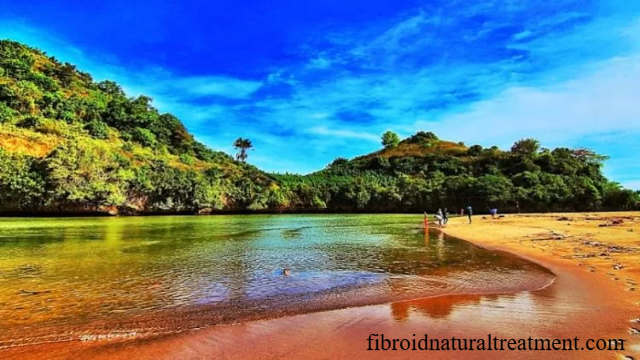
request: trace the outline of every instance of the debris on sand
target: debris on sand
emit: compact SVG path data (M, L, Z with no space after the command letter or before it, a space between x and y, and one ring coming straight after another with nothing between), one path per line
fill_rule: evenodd
M620 270L624 268L625 267L621 264L619 263L615 263L617 264L614 264L613 269L616 270Z
M590 240L586 240L581 243L590 247L605 248L602 250L606 253L634 253L639 251L639 248L622 246L615 244L606 244L599 242Z
M573 218L568 217L564 216L560 217L556 220L559 221L573 221Z
M564 234L553 231L549 231L548 233L541 233L533 235L538 237L536 238L531 239L531 241L555 240L564 240L572 236L568 236Z
M610 222L602 224L599 224L598 227L604 227L620 225L624 224L624 220L620 218L616 218L614 219L602 219L605 220L609 220Z
M25 295L37 295L51 293L51 291L49 290L40 291L36 291L20 290L20 294Z
M587 258L591 258L596 256L597 255L593 253L589 253L587 254L580 254L566 255L562 257L566 258L581 259Z

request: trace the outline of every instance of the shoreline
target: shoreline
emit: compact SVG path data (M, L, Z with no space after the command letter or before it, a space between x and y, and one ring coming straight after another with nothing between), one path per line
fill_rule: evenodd
M507 252L542 266L556 274L556 279L543 289L496 295L449 295L299 315L232 325L223 325L154 338L103 342L48 344L13 349L6 354L20 358L62 358L81 357L115 359L134 357L142 359L176 358L252 358L257 356L285 358L313 358L320 354L327 358L354 357L387 358L391 355L404 358L425 356L419 352L367 352L363 350L365 334L375 331L394 337L409 338L411 333L419 332L444 338L452 335L470 338L497 332L498 336L525 337L523 326L535 329L534 335L545 337L572 338L578 335L582 338L626 338L630 346L626 352L611 353L611 358L624 355L638 356L639 336L629 334L629 320L640 317L640 309L636 292L621 289L600 271L594 275L585 264L576 267L576 261L559 256L539 246L528 247L522 238L532 231L540 231L540 227L524 228L515 224L518 235L514 235L509 223L481 223L478 215L473 226L465 227L463 223L467 218L453 218L448 228L442 229L445 234L494 250ZM544 352L563 358L603 358L603 352ZM502 357L518 359L536 357L535 353L509 351L500 353ZM486 352L464 353L459 356L488 359L497 353ZM431 352L430 357L449 358L453 352ZM324 349L318 341L336 345L331 349ZM257 335L261 340L256 349L251 346ZM310 338L315 339L310 346L299 347L304 343L309 343ZM628 266L623 269L634 273L635 268ZM272 343L277 343L279 349L273 349ZM470 324L469 317L476 319ZM508 234L501 237L495 233Z
M103 218L131 217L182 216L190 217L236 215L374 215L378 214L382 215L386 214L393 215L420 215L419 213L408 211L345 211L338 209L333 210L319 209L252 210L244 209L230 209L228 210L217 210L204 212L192 210L161 211L157 210L153 211L135 211L113 212L106 210L34 211L0 211L0 219L15 218ZM538 213L534 212L528 213L524 212L519 214L513 213L507 213L506 216L520 216L555 217L555 214L579 214L580 212L560 212L554 212ZM632 211L628 212L623 212L616 210L603 210L595 212L588 212L591 214L610 214L633 213ZM489 217L490 213L479 212L474 215L474 217L484 216ZM435 219L433 215L429 215L429 219ZM452 214L454 219L460 215ZM433 211L429 212L429 214L436 213Z

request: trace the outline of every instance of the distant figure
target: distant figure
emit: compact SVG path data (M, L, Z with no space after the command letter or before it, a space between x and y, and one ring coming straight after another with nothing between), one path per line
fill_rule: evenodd
M492 218L492 219L496 219L495 218L497 215L497 208L492 208L490 211Z
M467 214L469 222L470 225L472 222L472 215L473 213L472 208L473 207L469 206L467 208Z
M428 216L425 210L424 215L424 223L425 235L428 228Z
M460 208L460 216L463 216L464 214L464 209L462 208Z
M445 226L448 222L448 209L446 208L444 208L443 215L443 220Z
M285 276L290 276L291 272L290 273L290 269L286 268L284 268L282 274Z
M441 226L444 224L444 217L443 212L441 208L438 208L437 214L436 217L438 220L438 225Z

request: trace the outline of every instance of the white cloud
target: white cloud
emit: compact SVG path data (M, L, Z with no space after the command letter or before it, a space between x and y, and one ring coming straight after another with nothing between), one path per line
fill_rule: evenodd
M332 65L333 61L325 56L318 56L318 57L311 59L307 65L306 68L311 69L326 69L330 67Z
M573 142L583 136L596 133L603 133L617 130L630 131L640 131L639 108L637 90L640 79L640 56L616 58L592 66L593 72L576 79L545 87L510 87L494 97L474 103L467 110L449 114L440 119L437 132L446 138L490 144L498 143L506 145L516 139L524 137L535 137L548 144L564 144ZM419 129L433 124L416 121L415 128Z
M343 129L329 129L323 126L316 126L316 127L309 128L307 132L311 134L340 137L343 138L352 138L378 142L380 140L380 136L375 134L364 132L355 131Z
M170 88L171 90L184 91L187 95L198 96L210 96L212 95L235 99L246 98L261 87L263 83L256 81L248 81L234 78L219 76L206 76L204 77L191 77L179 78L176 80L170 80L171 84L164 84L165 88Z

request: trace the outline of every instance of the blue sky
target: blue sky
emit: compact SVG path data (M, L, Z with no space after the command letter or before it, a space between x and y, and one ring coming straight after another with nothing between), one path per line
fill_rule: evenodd
M609 178L640 190L640 1L605 0L601 1L556 0L398 1L353 0L349 1L146 1L0 1L0 38L14 39L39 48L90 73L97 79L114 79L131 95L148 94L161 111L177 114L198 139L213 148L233 153L231 143L238 137L249 137L256 146L248 161L268 171L307 173L322 168L337 156L352 157L379 149L379 135L389 129L405 137L419 130L432 131L445 139L487 146L496 145L506 149L518 138L535 137L546 147L585 146L612 157L604 169Z

